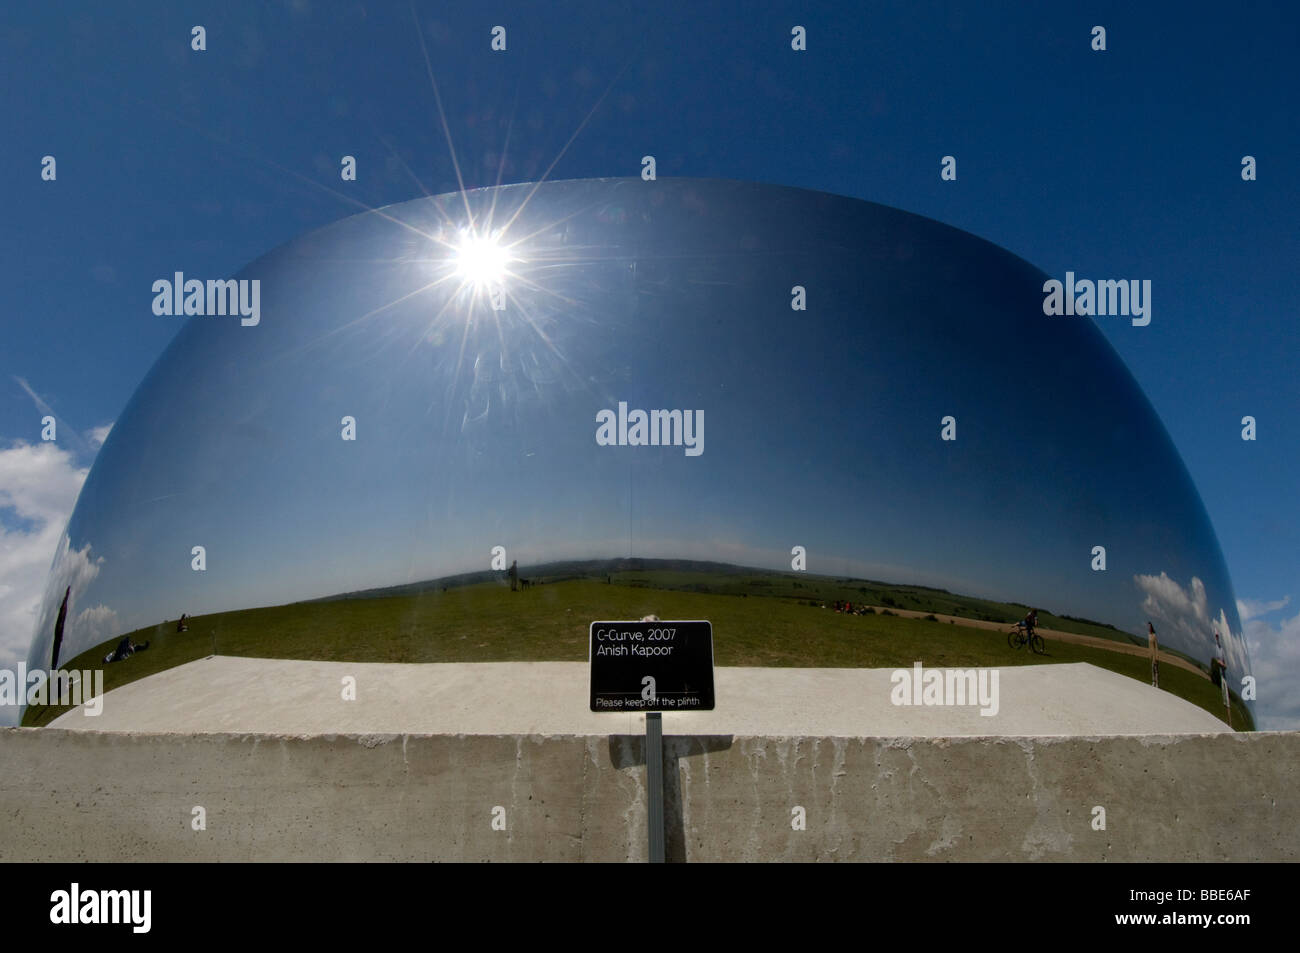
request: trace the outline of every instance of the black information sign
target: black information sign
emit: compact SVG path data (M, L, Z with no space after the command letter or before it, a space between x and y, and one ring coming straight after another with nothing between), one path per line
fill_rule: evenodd
M709 621L684 621L622 622L591 622L590 635L590 707L593 712L664 711L712 710L714 706L712 631Z

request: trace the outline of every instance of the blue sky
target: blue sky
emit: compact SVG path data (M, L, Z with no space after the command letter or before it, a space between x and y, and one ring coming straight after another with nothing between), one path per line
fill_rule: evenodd
M1102 320L1101 328L1159 412L1205 502L1247 616L1256 669L1300 674L1300 503L1294 491L1300 454L1294 414L1300 403L1296 337L1297 183L1284 163L1297 155L1296 10L1189 4L823 4L699 4L627 15L606 4L417 5L289 3L52 5L0 14L7 252L0 261L10 304L0 327L0 446L13 450L0 474L0 518L10 550L26 559L0 591L24 592L53 526L99 441L179 326L149 313L151 281L180 268L192 275L227 275L291 238L360 210L458 187L428 72L436 75L465 186L502 181L637 175L641 155L655 154L660 176L719 177L799 186L878 201L968 230L1019 255L1051 274L1152 279L1154 312L1149 328ZM57 413L68 457L55 465L22 447L37 440L43 403ZM358 157L358 182L339 182L339 155ZM1247 153L1259 160L1259 181L1242 182L1239 161ZM808 52L789 50L791 25L808 27ZM489 51L489 29L507 26L508 52ZM957 157L958 181L940 181L940 156ZM40 181L40 158L57 157L58 181ZM1108 28L1106 52L1088 48L1094 23ZM1257 417L1259 440L1240 440L1240 418ZM193 24L206 26L208 51L189 49ZM13 621L31 609L10 601L0 616ZM426 36L427 67L414 21Z

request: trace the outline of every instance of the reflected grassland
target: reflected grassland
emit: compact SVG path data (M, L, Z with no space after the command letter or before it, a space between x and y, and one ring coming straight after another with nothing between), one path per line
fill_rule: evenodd
M1004 630L979 628L961 622L1011 622L1023 615L1023 607L918 587L894 587L867 581L773 573L693 573L678 570L618 572L583 578L536 579L516 592L499 580L445 586L433 583L418 591L360 596L191 617L187 632L177 633L174 620L131 633L134 642L150 641L150 650L104 667L106 691L211 654L302 660L412 663L518 661L586 661L589 621L599 618L709 619L713 623L716 665L729 666L895 668L921 661L928 667L989 667L1086 662L1144 682L1149 680L1149 662L1142 656L1050 640L1046 657L1008 649ZM1162 688L1222 718L1220 691L1199 673L1166 665L1162 670ZM1128 636L1102 625L1040 614L1043 626L1095 637L1103 632L1117 644L1132 644ZM96 668L117 640L110 640L69 661L67 668ZM23 724L44 725L68 709L60 706L32 706ZM906 611L952 613L956 609L963 618L953 623L893 614ZM837 612L830 608L836 600L877 607L865 616ZM1249 729L1250 715L1234 697L1233 726Z

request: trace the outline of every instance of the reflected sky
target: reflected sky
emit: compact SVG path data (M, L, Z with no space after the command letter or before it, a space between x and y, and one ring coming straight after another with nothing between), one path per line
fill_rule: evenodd
M74 585L64 659L107 637L167 618L291 601L487 568L494 545L524 566L557 559L626 556L696 558L789 570L791 546L806 546L809 571L921 584L1032 604L1142 632L1151 617L1164 644L1209 659L1215 623L1231 634L1229 664L1248 671L1231 585L1199 496L1142 391L1088 318L1043 316L1042 272L994 245L930 220L875 204L789 188L710 180L603 179L509 186L414 201L350 218L279 248L236 277L261 280L261 323L244 328L237 317L155 318L142 287L142 320L186 322L115 425L87 480L51 577L31 662L46 665L62 588ZM598 446L597 413L627 407L704 411L704 448ZM488 262L466 267L465 243L489 243ZM939 439L943 416L956 417L957 441ZM807 311L791 310L793 285L806 288ZM191 570L193 546L206 547L207 571ZM1095 545L1106 546L1107 571L1090 569ZM356 441L340 439L344 416L356 418ZM502 311L490 302L501 270Z

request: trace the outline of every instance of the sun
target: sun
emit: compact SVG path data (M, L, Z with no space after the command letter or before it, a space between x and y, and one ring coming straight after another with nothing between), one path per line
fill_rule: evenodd
M467 283L480 287L497 286L502 284L507 275L507 266L511 260L506 249L499 244L497 235L477 235L471 230L464 230L453 259L457 274Z

